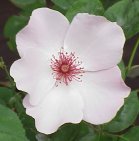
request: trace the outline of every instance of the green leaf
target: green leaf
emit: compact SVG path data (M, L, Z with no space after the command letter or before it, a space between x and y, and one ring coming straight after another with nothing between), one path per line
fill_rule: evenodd
M121 0L101 0L102 3L105 9L106 9L111 6L115 3Z
M54 10L58 11L64 15L65 15L66 11L67 10L65 10L60 7L56 5L55 5L51 8Z
M58 6L65 10L66 10L70 7L71 7L74 2L78 0L52 0L53 3Z
M75 141L73 140L79 141L85 136L89 134L89 135L92 134L90 135L95 135L95 133L92 127L91 129L85 122L81 122L80 124L66 124L61 127L57 132L52 135L50 135L51 140L54 141Z
M98 131L96 132L94 128L96 128L91 125L91 123L89 126L89 123L84 122L80 122L82 123L75 125L77 124L67 124L63 126L58 131L52 135L50 135L50 138L47 138L43 136L43 138L48 140L49 141L116 141L116 139L117 137L110 135L112 136L109 136L101 134L101 138ZM41 140L44 141L46 140Z
M37 132L35 125L35 122L33 118L25 114L20 117L26 131L26 135L28 138L29 139L31 140L29 141L37 141L37 140L36 136Z
M17 113L15 113L9 109L1 105L0 106L0 141L28 141L28 140L25 135L25 132L21 123L19 119L16 114Z
M90 134L92 133L88 134L85 136L81 138L82 139L78 141L98 141L98 135L96 134Z
M139 126L134 126L136 127L131 128L128 132L121 136L122 138L121 137L119 141L138 141L139 139Z
M1 105L5 105L6 107L6 104L4 100L2 99L0 99L0 103Z
M88 13L98 15L102 15L104 13L104 9L101 2L98 0L92 0L94 1L90 0L77 0L69 9L66 14L66 17L71 21L74 16L78 13Z
M127 75L127 76L131 78L135 78L135 77L139 76L139 65L134 65L136 66L132 66Z
M116 141L117 137L113 136L114 135L108 136L104 134L99 134L98 130L97 133L95 127L94 128L91 124L84 122L79 123L81 124L66 124L61 127L57 132L48 136L43 134L37 134L37 141Z
M11 37L9 37L9 41L8 39L7 44L10 50L12 51L16 51L16 47L15 36Z
M14 5L20 8L27 10L30 10L28 9L32 10L37 8L46 6L46 1L44 0L10 0Z
M4 33L5 37L12 37L16 35L16 33L26 25L28 21L28 18L24 16L13 16L9 18L4 28Z
M131 93L128 98L126 98L124 106L122 107L114 119L110 122L104 125L104 130L110 132L119 132L127 128L133 124L138 115L139 111L139 102L138 98L137 93L138 92L135 91L131 92Z
M125 65L123 61L123 59L118 65L120 69L122 74L122 78L125 79L125 74L126 70Z
M9 18L5 25L4 30L4 36L10 40L7 42L7 43L11 51L12 50L16 50L15 35L16 37L17 32L23 28L27 23L29 19L29 17L24 16L20 15L22 16L13 16Z
M117 137L115 137L115 136L111 134L111 136L105 135L103 135L101 136L99 141L117 141ZM97 139L97 141L98 141L98 140Z
M0 97L1 103L3 100L3 104L7 104L10 100L12 96L13 98L13 93L11 89L3 87L0 87Z
M139 0L123 0L121 1L120 1L115 4L109 8L108 9L105 13L104 15L110 20L114 22L117 22L123 29L125 33L127 39L131 37L137 33L139 32Z
M99 134L97 131L97 133L93 132L93 133L88 134L80 139L79 141L117 141L117 137L115 137L115 136L111 134L111 136L106 135L102 133Z

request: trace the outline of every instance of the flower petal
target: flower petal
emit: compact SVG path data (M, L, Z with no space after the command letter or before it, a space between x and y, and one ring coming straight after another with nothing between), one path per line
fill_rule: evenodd
M83 102L81 97L79 93L76 89L70 89L69 87L65 86L57 86L59 87L54 87L54 89L47 95L46 96L43 102L39 105L35 106L31 108L27 101L28 100L25 100L24 104L26 107L26 113L31 116L35 118L35 122L37 130L41 132L46 134L50 134L54 132L62 125L69 122L72 123L78 123L82 120L83 116L83 111L82 113L83 106Z
M24 97L23 102L23 106L26 108L30 108L34 105L31 105L29 99L30 99L28 94Z
M92 71L100 70L109 68L114 66L120 62L122 56L123 48L125 40L124 34L120 26L113 22L108 21L107 19L101 16L96 16L85 13L83 14L77 14L74 18L70 26L66 36L64 44L64 48L71 52L75 52L75 53L83 62L85 69Z
M39 103L37 102L40 102L49 90L54 86L55 80L53 78L50 66L49 61L46 54L40 50L35 49L28 49L26 53L24 54L23 58L19 59L20 60L15 61L11 67L10 71L10 75L13 77L15 82L18 89L26 92L29 93L30 97L30 100L31 104L35 105Z
M93 124L102 124L107 122L113 119L118 111L124 103L124 98L125 98L129 95L130 91L130 88L126 86L124 82L121 77L120 71L118 67L115 67L108 70L101 71L97 72L92 72L85 73L82 80L83 82L81 86L81 92L84 102L84 120Z
M35 48L39 48L45 50L47 54L53 55L52 54L53 52L60 49L63 45L63 41L67 30L69 26L69 22L68 21L62 14L57 11L46 8L41 8L34 10L31 17L30 18L28 25L19 32L16 37L17 48L20 55L21 56L23 56L25 50L32 47Z

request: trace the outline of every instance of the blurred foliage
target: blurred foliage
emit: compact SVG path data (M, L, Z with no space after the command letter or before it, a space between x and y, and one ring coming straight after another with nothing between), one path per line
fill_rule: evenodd
M52 0L53 3L58 6L65 10L66 10L72 6L74 2L78 1L76 0Z
M7 105L8 107L10 99L14 96L14 95L11 89L4 87L0 87L0 104L5 105Z
M126 77L126 73L125 75L126 69L125 65L122 59L121 61L118 65L121 71L122 77L124 80Z
M137 141L139 138L139 126L134 126L136 127L131 128L128 132L123 135L122 134L122 138L118 141L124 141L122 140L129 141Z
M13 4L19 8L20 8L27 11L32 11L32 10L37 8L46 6L46 1L44 0L10 0Z
M102 3L105 9L109 8L111 6L115 3L121 0L100 0Z
M22 29L28 22L29 18L31 14L34 9L42 7L46 7L46 1L44 0L10 0L13 4L19 8L21 8L21 10L18 16L12 16L10 17L5 25L4 32L5 37L9 39L7 43L10 49L10 50L15 51L16 51L16 47L15 38L17 37L15 37L18 31Z
M139 102L137 94L137 91L132 91L129 97L126 97L124 106L121 108L116 116L113 120L106 124L98 126L95 126L85 122L81 122L80 124L66 124L59 128L57 132L51 135L45 135L37 132L35 128L34 119L26 115L22 104L22 100L24 96L23 92L19 92L15 91L9 87L0 87L0 141L135 141L139 140L139 126L136 125L135 121L138 115L139 111ZM71 21L77 13L88 13L98 15L103 15L113 22L117 22L123 29L128 40L130 38L139 32L139 0L51 0L52 4L52 8L61 12ZM14 5L20 9L19 15L14 15L10 17L5 25L4 32L5 36L8 40L7 44L11 50L16 52L16 45L15 40L17 32L23 28L28 22L30 16L33 10L40 7L46 7L46 0L10 0ZM132 66L128 73L126 73L127 68L122 60L119 64L119 68L121 69L123 79L125 79L127 76L133 78L139 76L139 66Z
M73 3L73 4L68 10L66 14L66 17L71 21L73 18L77 13L88 13L98 15L103 15L104 11L102 4L99 0L92 0L94 1L90 0L77 0L77 1Z
M5 37L8 37L6 38L11 37L15 36L18 31L27 24L29 18L25 16L21 16L23 15L19 16L14 16L10 17L5 25L4 33Z
M16 51L15 35L16 37L17 32L21 29L27 24L29 17L24 16L20 15L21 16L12 16L10 17L5 25L4 32L5 37L8 38L9 38L8 45L10 49L14 51L15 49Z
M134 35L139 32L139 0L123 0L121 1L120 1L113 5L107 9L104 15L110 20L114 22L117 22L123 29L125 33L127 39L132 37Z
M127 75L127 76L131 78L135 78L135 77L139 76L139 65L134 65L136 66L132 66L130 70Z
M9 109L4 106L0 105L0 115L1 113L0 118L0 140L3 141L30 141L26 138L25 134L25 131L21 123L21 122L16 114L16 113Z

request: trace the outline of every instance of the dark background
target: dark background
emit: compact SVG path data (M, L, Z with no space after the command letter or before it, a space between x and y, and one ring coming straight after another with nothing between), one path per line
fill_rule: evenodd
M8 48L6 42L9 39L4 38L3 33L3 29L6 22L9 17L13 15L18 15L18 13L20 10L13 5L9 0L0 0L0 56L2 56L3 57L5 62L8 67L9 68L15 59L19 58L18 54L11 52ZM127 41L125 45L124 50L123 59L126 65L127 65L130 56L133 49L133 47L139 34L135 36ZM126 84L132 88L133 89L139 89L139 77L135 79L126 78ZM136 55L133 64L139 64L139 47L138 50L136 53ZM5 74L0 69L0 82L5 81ZM47 6L50 7L51 7L52 3L51 4L50 0L47 0Z

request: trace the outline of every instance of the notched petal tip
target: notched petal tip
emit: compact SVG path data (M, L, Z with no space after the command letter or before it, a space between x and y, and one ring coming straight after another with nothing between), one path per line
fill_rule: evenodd
M64 47L68 50L72 52L75 52L80 58L84 64L84 67L90 71L96 71L106 69L108 69L117 65L120 61L122 57L124 44L125 42L125 37L122 28L117 24L108 20L104 17L103 16L99 16L91 15L87 13L80 13L76 15L71 23L64 42Z
M39 48L46 52L49 56L50 52L52 54L54 54L55 51L60 49L63 44L65 35L69 26L69 22L65 16L59 12L48 8L38 8L33 11L29 21L27 25L22 30L17 33L16 38L16 42L18 51L20 56L22 57L26 51L27 48Z
M51 134L57 131L60 126L66 123L72 123L77 124L75 123L80 123L83 118L83 111L82 113L83 103L80 94L76 93L78 92L76 91L71 90L71 91L67 93L67 89L62 91L62 89L56 88L55 89L47 95L44 100L43 102L38 105L34 106L30 106L30 104L28 104L29 100L27 97L26 97L24 101L24 105L26 108L26 113L31 116L35 119L35 124L38 131L47 134Z
M108 122L112 120L116 115L119 110L124 104L124 100L130 93L130 89L124 82L121 76L121 72L119 68L117 67L113 67L113 68L106 70L99 71L97 72L93 72L85 76L84 81L85 79L82 89L82 94L84 101L85 104L84 109L84 120L93 124L99 125L97 124L103 124Z
M68 121L62 122L58 125L54 127L47 127L47 123L45 127L44 127L40 125L40 121L37 119L35 119L35 126L37 130L38 131L42 133L47 134L47 135L52 134L58 131L60 127L67 123L78 124L84 119L82 118L83 116L81 118L75 121L71 122L66 122Z

